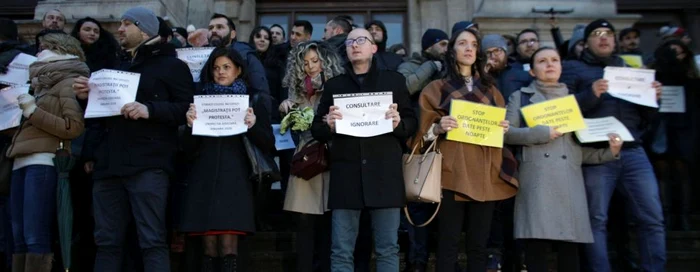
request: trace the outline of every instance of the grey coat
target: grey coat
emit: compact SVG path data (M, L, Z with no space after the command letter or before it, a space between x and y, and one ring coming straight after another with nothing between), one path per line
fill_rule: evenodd
M514 234L516 239L543 239L582 243L593 243L593 238L589 218L586 194L581 167L582 163L589 164L599 164L616 159L609 149L599 149L583 148L576 142L572 133L568 133L550 142L548 126L537 126L532 128L520 127L522 121L520 111L521 93L532 93L530 103L533 104L547 100L534 83L514 93L509 100L506 117L511 127L505 135L504 143L516 146L522 146L521 152L517 152L519 163L519 173L520 187L515 200ZM564 95L569 92L563 84L556 89Z
M439 73L437 66L434 62L429 60L418 53L414 53L414 55L408 60L399 65L398 70L406 79L406 83L409 93L413 96L421 91L432 81L441 77L445 73Z

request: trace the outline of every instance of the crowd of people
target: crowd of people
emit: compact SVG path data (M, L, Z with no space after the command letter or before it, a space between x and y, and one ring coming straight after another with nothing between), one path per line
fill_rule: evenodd
M75 210L72 271L246 271L247 237L268 228L262 218L269 183L253 182L249 150L252 145L267 156L278 158L285 209L295 220L296 271L368 271L373 250L378 272L399 272L399 230L406 230L409 240L404 271L427 271L430 239L436 238L436 272L462 271L458 259L461 240L466 243L467 271L549 271L549 251L557 252L556 271L666 271L665 231L690 228L693 164L697 162L700 75L687 33L681 27L662 27L663 41L654 52L641 52L638 29L618 30L603 18L575 28L571 39L563 40L558 28L551 29L556 47L543 47L539 31L527 28L515 36L480 33L478 24L467 21L457 22L449 32L428 28L422 36L420 50L412 54L402 45L387 46L387 27L379 20L357 27L349 16L335 17L320 30L303 20L294 22L289 33L281 25L255 27L246 41L239 40L234 22L224 14L213 14L206 29L171 28L147 8L135 7L123 13L116 38L98 21L89 17L78 20L70 33L65 33L66 16L58 10L47 11L33 45L21 41L14 21L0 18L0 73L6 73L12 60L21 53L38 57L29 68L31 91L16 98L22 114L20 126L2 131L3 173L0 182L0 211L6 270L48 272L60 264L55 232L57 179L56 150L69 150L77 162L69 174ZM623 142L618 134L609 134L609 141L582 145L572 133L559 133L555 126L526 126L520 108L573 94L585 118L616 117L635 139ZM685 112L664 113L611 96L609 82L603 78L605 67L632 67L654 69L656 81L651 85L659 101L663 86L684 86ZM385 111L393 130L375 137L359 137L336 133L336 122L344 118L333 96L378 92L390 92L393 102ZM194 95L250 95L244 121L248 132L224 138L192 135L198 111L193 102ZM91 119L83 118L90 94L89 73L109 68L141 74L135 101L124 106L120 116ZM505 119L498 124L504 131L504 149L447 140L446 133L461 126L449 107L455 99L507 109ZM434 142L442 154L440 203L406 202L402 155ZM292 131L296 149L277 151L272 127L293 111L309 107L316 113L308 129ZM177 58L176 48L214 47L197 79L185 63ZM300 158L319 157L329 164L310 175L300 174ZM638 260L626 259L629 228L637 232ZM608 258L608 233L618 249L618 265ZM426 227L417 227L401 213L403 207L415 223L437 220ZM324 31L322 41L311 40L313 31Z

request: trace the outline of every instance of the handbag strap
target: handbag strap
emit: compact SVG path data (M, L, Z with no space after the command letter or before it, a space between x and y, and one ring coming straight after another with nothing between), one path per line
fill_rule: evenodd
M432 151L439 153L439 151L436 144L437 143L437 139L433 141L432 142L431 144L423 155L423 160L425 159L425 155L431 152ZM417 150L419 145L422 145L422 140L421 143L416 143L413 148L411 153L405 162L407 164L411 162Z
M438 207L437 205L436 209L433 214L427 221L422 224L418 225L415 224L412 219L408 210L408 207L406 206L403 208L406 218L411 225L417 227L424 227L426 226L434 220L437 215L439 211L441 206L441 202L438 202Z

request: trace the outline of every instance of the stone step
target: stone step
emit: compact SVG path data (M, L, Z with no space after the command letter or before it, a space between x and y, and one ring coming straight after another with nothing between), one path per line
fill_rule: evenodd
M251 254L251 271L264 271L268 272L278 271L280 272L293 271L295 260L295 254L291 252L256 252ZM680 272L695 272L700 271L700 253L696 252L682 252L670 251L667 255L667 271ZM436 258L435 254L431 254L429 260L428 271L434 271ZM458 257L458 262L464 267L466 264L466 254L462 253ZM400 258L401 270L403 270L405 263L405 254L400 252ZM611 261L615 260L615 253L611 253ZM372 258L372 267L374 264L374 255ZM551 261L554 261L554 256ZM555 262L552 262L553 267Z

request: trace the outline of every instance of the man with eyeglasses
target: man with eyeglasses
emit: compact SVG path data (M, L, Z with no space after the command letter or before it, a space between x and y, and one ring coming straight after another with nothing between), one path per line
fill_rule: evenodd
M532 77L522 69L514 68L512 64L508 63L507 50L507 44L503 36L495 34L485 35L482 41L482 50L487 53L488 61L486 65L486 72L496 79L496 86L506 100L509 99L510 95L521 88L529 85L532 81Z
M331 163L328 208L333 210L332 223L331 271L346 272L354 272L353 255L359 230L360 216L363 210L368 212L371 218L375 249L377 272L399 272L399 260L398 231L400 220L400 210L405 204L405 191L402 172L402 156L407 138L413 135L417 127L416 115L410 104L410 100L404 77L396 72L379 69L373 56L378 49L368 30L358 28L350 32L345 42L349 63L345 66L346 72L327 81L311 130L313 137L320 142L330 142ZM371 137L357 137L335 133L336 121L343 118L340 109L334 103L334 94L358 94L375 92L391 92L393 103L386 111L385 119L392 120L393 132Z
M530 59L536 50L537 51L539 49L540 45L538 32L532 29L525 29L518 34L516 40L516 52L515 61L511 63L513 67L528 72L530 69Z
M634 137L634 142L625 142L620 155L621 159L603 164L583 167L591 224L595 243L586 245L586 254L590 270L606 272L611 271L608 255L606 225L608 221L608 210L613 192L617 190L624 198L626 207L636 223L639 250L640 267L641 271L664 271L666 262L665 235L662 210L657 182L652 166L642 146L641 140L646 129L658 109L630 103L606 94L608 87L608 81L603 79L604 68L608 66L622 67L626 66L624 60L615 54L615 29L607 20L599 19L588 25L583 32L586 46L579 60L564 62L560 81L566 84L570 92L575 94L584 117L591 118L614 117L624 124ZM655 81L650 87L655 88L658 100L661 92L661 85ZM590 145L599 149L602 143Z

